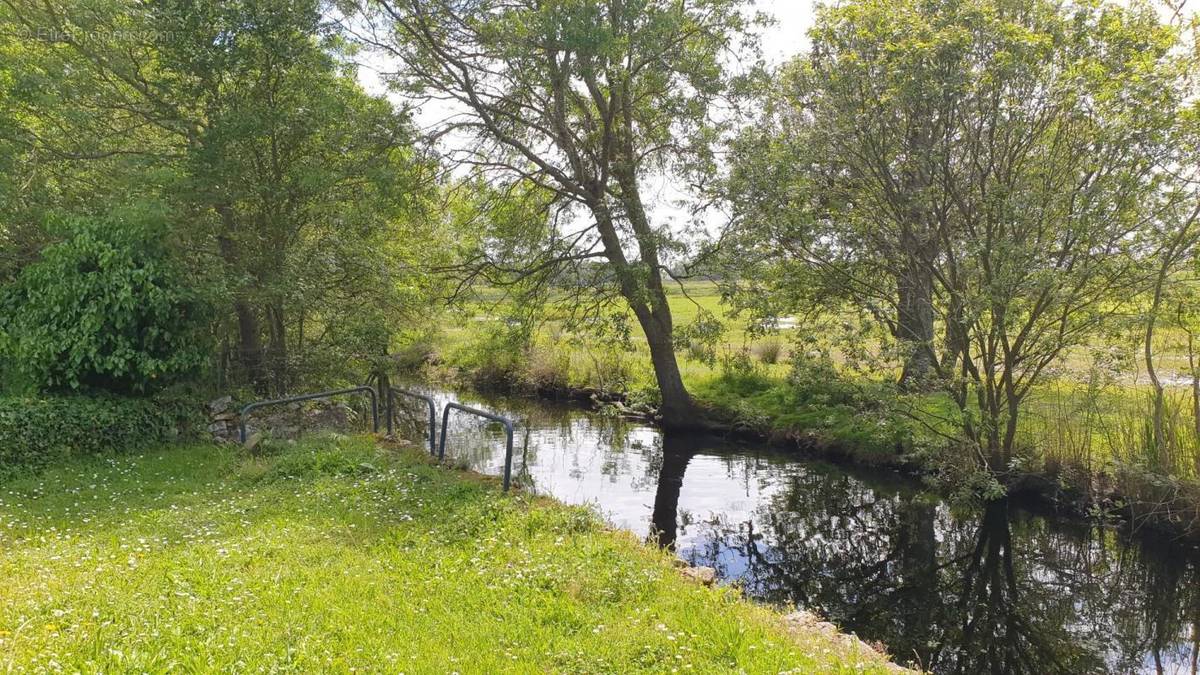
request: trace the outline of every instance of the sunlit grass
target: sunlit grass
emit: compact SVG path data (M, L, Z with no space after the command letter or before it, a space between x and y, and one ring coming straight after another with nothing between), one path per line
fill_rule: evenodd
M872 652L838 645L823 636L786 634L777 612L742 601L733 590L710 590L683 580L667 554L646 547L627 534L608 531L590 512L520 496L503 496L492 483L431 466L416 452L378 450L369 439L329 437L278 448L260 460L210 445L168 448L136 456L73 461L44 474L0 486L0 671L60 670L89 672L236 671L472 673L521 672L850 672L881 669L882 660Z
M751 334L746 316L736 316L723 302L716 283L690 280L683 288L671 283L667 288L676 326L687 326L705 311L725 324L713 360L700 359L684 346L676 352L686 386L700 399L765 431L806 433L874 461L895 454L897 425L907 425L911 433L941 444L960 433L954 422L959 415L946 393L911 396L892 409L897 414L883 423L851 406L827 403L827 392L819 392L810 400L796 397L787 379L797 350L817 349L828 355L839 370L849 371L837 343L825 329L803 325L766 335ZM1114 462L1140 462L1144 459L1129 434L1146 423L1149 390L1134 333L1109 337L1066 351L1052 372L1032 392L1023 405L1018 427L1019 452L1030 469L1070 467L1077 480L1088 481L1082 474L1113 470ZM625 373L625 391L654 388L654 373L641 332L633 322L629 348L614 355L592 345L585 331L567 333L557 321L547 320L535 336L533 352L541 371L558 371L557 378L574 387L610 388L607 380L616 370ZM1156 367L1176 398L1187 393L1188 371L1185 336L1168 322L1160 326L1155 352ZM490 320L462 322L447 329L439 346L452 365L501 319L497 315ZM847 378L867 390L883 392L878 385L893 382L899 372L877 363L871 376L845 374ZM727 376L720 359L738 353L746 354L754 369L753 377ZM1109 359L1118 354L1124 357L1103 367L1117 370L1101 373L1108 380L1098 390L1088 387L1094 376L1093 358ZM1200 452L1196 461L1186 457L1175 459L1171 474L1190 478L1200 473ZM773 342L780 346L778 358L762 358ZM853 324L858 320L849 314L840 320ZM1200 446L1200 439L1184 439Z

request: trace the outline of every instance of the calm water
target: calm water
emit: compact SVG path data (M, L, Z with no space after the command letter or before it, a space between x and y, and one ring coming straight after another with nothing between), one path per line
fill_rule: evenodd
M897 660L941 673L1029 672L1196 673L1200 636L1200 554L1165 542L1135 541L1112 529L1060 521L999 503L975 510L952 509L911 481L889 473L852 470L788 455L761 445L731 442L709 436L665 435L653 427L606 418L571 407L520 399L483 398L433 391L436 398L481 406L518 420L514 474L523 486L570 503L595 505L612 523L674 549L687 562L714 567L724 582L740 585L748 596L767 602L810 609L865 639L883 643ZM503 435L497 426L453 415L447 457L497 475L503 468Z

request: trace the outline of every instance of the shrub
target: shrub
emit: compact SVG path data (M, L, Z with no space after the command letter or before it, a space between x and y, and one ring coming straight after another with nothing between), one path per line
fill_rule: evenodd
M454 360L470 374L478 384L488 386L511 386L523 381L528 368L528 356L531 343L532 330L527 323L513 320L495 324L483 332L478 339L465 346Z
M66 396L43 398L21 397L0 398L0 480L23 470L35 470L70 457L97 454L120 449L138 449L176 437L183 430L194 428L195 420L190 406L182 402L151 398L136 398Z
M197 370L207 359L198 339L204 304L171 262L163 241L164 223L153 218L112 218L71 219L52 228L62 239L44 249L39 260L25 267L14 284L0 291L0 354L28 388L38 391L88 390L121 393L145 392Z
M570 385L570 351L557 349L553 344L538 344L530 347L528 357L527 376L529 381L535 389L552 392L566 390Z
M779 338L773 337L765 339L756 345L755 344L753 351L760 361L765 364L774 364L778 363L782 354L783 348L782 342Z
M605 392L622 392L627 390L634 377L633 369L625 350L617 343L603 341L598 344L593 343L584 345L583 352L587 360L584 367L585 373L584 379L587 385Z
M420 369L425 363L436 360L437 356L436 337L434 330L429 327L418 332L417 331L404 335L392 353L392 358L395 368L401 372L414 372Z
M744 347L740 349L726 350L721 356L719 365L722 375L727 376L746 376L758 373L748 348Z

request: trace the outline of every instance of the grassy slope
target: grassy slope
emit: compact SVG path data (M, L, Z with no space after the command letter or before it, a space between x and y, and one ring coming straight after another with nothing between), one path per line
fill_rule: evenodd
M681 578L665 554L645 547L628 535L609 531L589 512L523 497L504 497L489 483L430 466L418 453L377 450L368 439L314 439L255 462L214 446L173 447L135 457L78 460L36 477L0 485L0 672L51 669L113 672L183 670L250 670L432 672L749 672L848 672L883 669L882 657L813 635L787 635L778 613L738 599L734 591L705 589Z

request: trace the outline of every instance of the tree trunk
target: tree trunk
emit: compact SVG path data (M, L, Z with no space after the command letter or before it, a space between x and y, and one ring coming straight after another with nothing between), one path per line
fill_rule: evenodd
M1200 370L1197 366L1195 343L1194 335L1189 331L1187 344L1189 369L1191 380L1192 412L1193 417L1192 421L1194 430L1197 436L1200 437ZM1200 470L1200 457L1197 457L1197 469Z
M662 400L660 411L662 425L667 428L693 428L699 426L700 422L695 404L683 383L675 351L670 315L641 306L640 310L635 309L635 314L639 320L647 339L651 358Z
M595 216L606 254L617 277L622 296L626 298L645 334L662 400L660 422L664 428L686 429L703 427L703 418L683 383L675 352L673 337L673 321L668 301L659 276L659 264L655 245L639 201L631 197L626 202L633 212L640 215L634 219L635 229L643 233L638 241L643 260L644 270L636 269L625 256L609 210L600 195L589 206ZM629 185L629 191L636 196L636 185Z
M1144 363L1152 388L1152 425L1153 457L1160 458L1164 456L1165 444L1164 419L1165 397L1164 388L1157 374L1153 357L1153 344L1158 313L1162 300L1164 289L1173 260L1173 250L1166 253L1157 276L1151 303L1147 316L1143 344L1143 353Z
M252 308L244 300L235 299L233 303L234 310L238 323L238 359L248 379L255 391L265 395L267 382L263 365L263 351L258 320Z
M277 393L285 393L290 387L287 346L286 339L286 326L282 308L277 304L273 304L268 307L267 313L270 323L270 336L268 358L268 365L272 382Z
M933 271L919 260L912 259L905 273L896 278L898 297L898 311L896 337L900 340L907 352L899 384L906 388L920 387L922 382L927 380L935 365L934 342Z
M257 393L266 393L267 382L263 365L263 348L258 317L250 305L240 293L235 293L232 305L238 326L237 359L243 370L246 378ZM238 264L239 258L235 243L225 233L217 237L219 253L227 267L235 271L239 269ZM232 214L228 207L217 207L227 229L231 227Z

